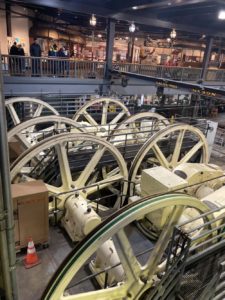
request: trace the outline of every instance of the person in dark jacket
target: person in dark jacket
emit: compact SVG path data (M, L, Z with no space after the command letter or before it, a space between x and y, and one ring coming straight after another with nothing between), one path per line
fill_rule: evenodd
M32 59L32 75L34 76L38 76L40 73L40 62L41 52L41 48L39 44L38 43L37 38L35 38L34 41L30 47L30 53L31 57L35 57L33 58Z
M25 59L23 57L19 57L19 71L21 76L23 74L21 73L25 71ZM21 44L19 44L18 47L18 55L21 56L25 56L25 53L23 48Z
M56 58L58 55L58 49L56 44L53 44L53 46L51 46L49 50L48 55L51 58ZM57 73L58 68L57 67L57 61L55 60L49 60L50 68L52 74L55 78L55 76Z
M9 63L10 71L11 75L16 75L18 72L18 59L15 57L10 57L9 59ZM10 49L9 54L10 55L14 56L18 55L18 51L17 44L18 43L14 42Z
M58 52L58 57L63 60L60 61L59 59L59 76L64 76L65 66L65 59L66 57L65 52L65 48L63 47L61 47Z
M23 48L21 44L19 44L18 47L18 55L22 57L19 57L18 65L19 69L19 74L22 75L22 73L25 69L25 59L21 56L25 56L25 53Z
M18 45L18 49L17 52L18 50L18 55L21 56L25 56L25 53L23 48L21 44Z
M34 57L41 57L41 48L39 44L38 43L37 39L35 38L33 43L30 47L30 55Z
M18 55L18 51L17 44L18 43L14 42L10 49L10 50L9 54L12 55Z
M69 54L68 50L65 49L65 47L63 47L59 49L58 53L58 57L59 57L64 60L60 61L59 62L59 72L61 76L69 76L69 67L70 69L69 62L70 64L69 59Z
M57 57L57 51L58 53L57 45L56 44L52 44L54 45L50 47L48 54L49 57Z

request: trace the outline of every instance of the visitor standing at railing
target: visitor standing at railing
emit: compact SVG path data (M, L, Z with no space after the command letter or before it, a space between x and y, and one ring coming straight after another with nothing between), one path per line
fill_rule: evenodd
M14 42L10 49L10 50L9 54L12 55L17 55L18 53L17 43L15 42Z
M25 59L21 56L25 56L25 53L23 48L21 44L19 44L18 47L18 55L20 56L19 59L18 65L19 69L19 74L22 75L22 74L25 70Z
M41 49L40 44L39 46L37 38L35 38L33 43L30 47L30 54L32 58L32 76L39 76L40 74L40 65Z
M70 53L68 47L66 47L64 51L65 57L67 60L65 62L65 67L66 75L69 76L70 67L70 63L69 59L70 57Z
M18 72L18 66L17 62L18 62L16 57L14 56L18 55L18 49L17 44L18 43L14 42L10 49L9 54L13 56L9 58L9 62L10 74L13 75L17 74Z
M49 50L48 55L51 58L55 58L54 60L50 61L52 60L49 61L50 65L50 71L53 76L55 76L57 73L57 61L55 60L57 58L58 54L58 49L56 44L53 44L53 46L51 46Z
M68 54L65 48L66 47L63 47L59 49L58 53L58 57L63 59L61 60L63 61L59 61L59 76L65 76L65 73L68 77L69 73L69 61L65 60L69 57L67 56Z

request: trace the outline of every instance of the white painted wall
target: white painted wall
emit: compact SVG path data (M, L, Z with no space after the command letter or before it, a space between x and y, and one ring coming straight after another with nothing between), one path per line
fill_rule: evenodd
M2 54L8 54L10 46L17 38L19 42L20 43L24 45L25 54L29 55L29 47L30 49L29 40L29 22L28 18L21 16L21 17L16 14L11 13L11 15L12 37L7 37L6 16L5 12L4 10L0 10L0 49ZM21 7L15 6L11 6L12 11L19 12L25 15L29 13L28 12L27 10ZM5 4L4 3L0 3L0 7L4 9L5 8Z
M6 15L4 10L0 10L0 46L1 54L8 54L8 43L7 38L6 21ZM5 5L4 3L0 3L0 7L1 9L5 9Z
M23 45L24 49L26 55L29 55L29 47L30 49L29 40L29 22L28 18L21 16L21 17L17 15L12 13L11 19L12 33L12 38L14 39L18 39L21 44ZM28 12L26 8L25 9L21 7L16 6L12 6L12 11L18 12L27 16Z

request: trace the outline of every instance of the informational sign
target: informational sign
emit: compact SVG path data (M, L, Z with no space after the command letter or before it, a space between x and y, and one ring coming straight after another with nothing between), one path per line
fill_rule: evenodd
M200 95L208 97L212 97L223 100L225 99L225 90L217 88L204 86L200 84L196 84L179 81L174 80L170 79L163 79L151 76L147 76L145 75L132 73L124 71L120 71L114 70L114 72L118 72L122 75L127 75L136 78L150 81L151 82L155 83L156 86L164 88L173 89L178 89L183 90L187 93L197 94Z
M156 86L164 87L167 88L178 89L178 85L176 85L176 84L164 81L156 81L155 85L156 83Z
M194 88L190 90L192 91L190 92L196 93L194 94L199 94L204 96L213 97L217 97L218 95L217 96L216 92L209 91L204 89L200 89Z

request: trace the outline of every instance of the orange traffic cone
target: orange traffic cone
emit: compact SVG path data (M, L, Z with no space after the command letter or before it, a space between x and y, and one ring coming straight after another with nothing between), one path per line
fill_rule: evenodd
M31 268L37 265L41 262L37 255L33 240L31 239L33 238L29 238L27 252L27 254L24 260L25 269L26 268Z

